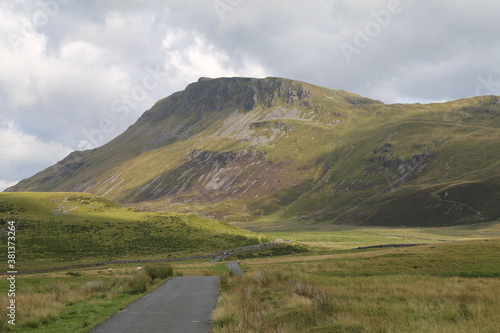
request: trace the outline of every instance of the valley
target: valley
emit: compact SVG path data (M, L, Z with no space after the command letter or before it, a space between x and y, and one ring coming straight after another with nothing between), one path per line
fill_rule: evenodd
M20 271L47 270L31 274L19 274L16 280L19 292L18 327L7 326L3 311L0 332L86 332L131 302L175 276L220 276L220 300L212 315L213 332L397 332L408 331L443 332L494 332L499 325L500 231L500 98L491 95L433 104L387 104L341 90L334 90L284 78L201 78L181 91L159 101L120 136L100 147L84 151L76 151L54 165L0 193L0 248L7 254L9 221L16 224L16 269ZM242 247L251 247L252 252L229 251L220 259L239 260L246 274L234 277L222 262L209 263L208 255ZM271 248L263 245L277 239L287 241ZM2 279L0 287L8 291L8 280ZM2 304L9 301L2 292ZM6 261L1 271L8 271Z
M219 276L221 280L219 303L212 316L213 332L234 332L242 327L244 332L273 331L294 332L311 330L317 332L370 332L376 329L382 332L404 331L409 324L412 330L475 332L493 331L498 324L500 269L497 258L500 248L500 222L494 223L441 228L394 228L345 226L251 225L252 235L266 239L272 239L277 236L294 240L285 246L232 255L225 260L239 260L245 272L243 276L231 276L223 262L209 263L208 258L171 262L175 276ZM164 282L164 278L151 281L143 280L143 270L149 267L162 267L166 264L131 264L121 263L98 267L84 267L17 276L20 303L18 329L11 332L37 332L41 329L48 332L58 332L68 328L72 332L87 332L96 324ZM21 265L48 267L58 264L58 260L47 255L45 260L29 260ZM407 244L418 243L423 245L408 247L364 248L381 244ZM142 257L132 253L124 253L120 257ZM7 281L2 278L0 288L7 288ZM137 282L141 289L131 292ZM80 262L91 260L83 257ZM192 248L198 248L193 241Z

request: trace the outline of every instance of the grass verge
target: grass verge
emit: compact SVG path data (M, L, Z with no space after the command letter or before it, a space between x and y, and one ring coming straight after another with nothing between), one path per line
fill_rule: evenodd
M6 307L2 306L0 317L0 332L52 332L56 333L65 332L88 332L93 327L149 291L161 285L165 280L174 275L173 267L169 265L151 265L139 270L135 268L122 269L118 273L111 269L104 271L90 271L68 272L63 275L37 274L17 277L16 308L16 326L7 324ZM7 304L8 300L6 293L1 294L1 304ZM5 280L0 280L0 289L8 290Z

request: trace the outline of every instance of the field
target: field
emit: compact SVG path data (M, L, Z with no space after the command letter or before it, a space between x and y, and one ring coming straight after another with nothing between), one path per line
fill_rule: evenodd
M384 244L423 244L461 240L500 237L500 223L489 223L451 227L421 228L371 227L361 227L342 225L307 224L290 223L286 224L265 222L255 222L235 223L234 225L272 239L278 238L289 239L305 244L312 250L322 251L331 250L342 250Z
M16 221L18 270L50 267L115 259L149 259L209 253L277 238L294 240L290 245L231 257L239 260L246 273L243 277L233 277L226 270L224 263L211 264L204 260L192 260L150 269L137 270L137 265L128 264L112 265L95 268L83 268L17 276L17 324L15 328L6 324L6 307L2 306L0 332L87 332L98 323L174 275L217 275L221 277L221 292L218 305L213 314L213 332L498 332L500 307L500 222L441 228L405 228L338 226L299 223L251 222L236 224L240 228L191 214L173 214L146 212L120 207L105 199L88 194L62 193L1 193L0 198L0 217L6 226L9 220ZM384 244L423 244L409 247L365 248ZM8 290L8 280L0 279L0 290ZM5 252L6 227L1 232L2 246ZM1 304L8 302L7 293L1 292ZM155 272L163 270L169 273L159 276Z
M312 252L278 256L274 256L268 251L240 261L247 274L242 277L227 277L223 279L224 283L218 306L213 315L214 333L225 332L454 332L497 332L500 325L500 265L497 258L500 252L499 223L464 227L419 229L353 228L326 231L329 227L309 226L312 230L300 232L298 227L275 227L270 230L261 226L251 228L267 235L281 234L290 236L312 248ZM380 237L388 239L396 238L398 243L410 243L416 240L427 245L397 248L352 249L352 245L361 246L380 242Z
M497 315L500 310L500 266L497 259L500 252L500 238L482 239L433 243L415 247L313 251L284 255L268 250L255 253L255 257L240 260L246 274L242 277L232 277L227 273L224 263L211 264L203 260L197 260L175 263L175 275L221 275L221 293L218 305L213 314L213 332L457 332L495 332L500 322ZM131 292L132 280L139 280L142 272L137 270L135 265L114 265L107 267L18 276L19 324L15 332L66 332L87 332L96 324L165 280L160 278L152 284L147 280L146 288ZM0 288L7 289L4 278L0 283ZM6 295L2 294L4 305Z

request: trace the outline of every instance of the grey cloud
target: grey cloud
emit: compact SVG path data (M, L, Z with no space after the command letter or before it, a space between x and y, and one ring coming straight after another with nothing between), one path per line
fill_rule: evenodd
M157 100L183 88L199 76L224 75L281 76L350 91L386 102L403 101L429 102L468 97L477 94L500 94L500 47L498 41L500 2L492 0L451 0L421 1L399 0L402 11L390 16L390 23L380 28L348 63L341 49L342 42L354 45L355 29L364 30L378 21L373 14L386 10L393 0L365 0L353 1L331 0L314 1L254 0L112 0L108 1L42 0L39 2L10 2L0 4L0 13L6 18L0 25L0 33L15 33L24 50L16 53L5 37L0 42L0 54L4 63L0 76L0 122L14 122L18 132L30 135L47 144L58 143L73 149L84 147L90 133L96 133L104 118L112 121L113 130L105 133L94 144L102 144L119 134ZM33 16L55 1L61 4L45 23L25 30L21 29L26 22L33 24ZM150 69L161 71L163 78L153 89L140 90ZM145 91L148 95L131 103L125 102L126 97ZM128 108L125 116L115 113L116 105ZM2 175L4 181L18 180L21 175ZM167 36L179 38L167 42Z

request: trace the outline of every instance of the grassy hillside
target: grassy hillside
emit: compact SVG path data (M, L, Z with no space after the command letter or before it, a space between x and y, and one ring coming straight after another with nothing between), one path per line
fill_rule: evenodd
M71 262L95 262L100 260L123 259L166 258L170 257L212 253L223 249L259 243L256 235L231 226L225 223L205 218L192 214L175 214L144 212L123 208L102 197L84 193L0 193L1 248L6 248L6 221L16 221L16 232L17 270L33 269L45 266L65 265Z
M8 191L81 191L94 193L132 207L182 212L194 211L228 221L257 220L263 218L274 220L309 221L338 224L429 226L459 225L492 221L500 217L500 99L495 96L485 96L437 104L386 104L343 91L333 90L297 81L277 78L255 79L225 78L221 79L204 79L158 102L124 133L103 147L84 152L76 152L52 167L12 187Z

